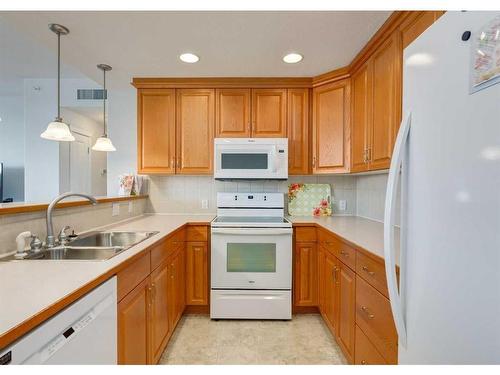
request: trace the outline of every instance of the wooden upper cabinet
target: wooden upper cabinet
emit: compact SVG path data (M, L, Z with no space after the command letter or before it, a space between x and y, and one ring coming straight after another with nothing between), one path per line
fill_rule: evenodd
M252 137L276 137L278 138L287 136L287 121L286 117L287 107L286 103L287 97L287 89L252 89Z
M401 115L401 52L398 34L394 34L381 45L374 54L371 59L373 74L373 93L372 124L370 134L370 147L368 151L369 161L371 170L380 169L385 169L389 168L394 143L398 128Z
M317 263L318 259L315 242L297 242L295 249L295 267L294 290L294 302L295 306L317 306L318 279L317 270Z
M352 96L351 99L351 109L352 113L351 120L351 172L360 172L368 170L368 161L369 133L371 117L371 104L372 82L371 65L365 64L352 76L351 81Z
M349 163L350 153L349 149L350 125L350 84L349 79L339 81L314 88L313 93L313 133L312 137L313 149L313 173L317 174L324 173L343 173L349 171Z
M239 137L250 137L251 131L251 89L216 89L216 137L226 137L230 138Z
M138 95L138 173L151 174L171 174L175 173L174 157L175 157L175 89L139 89Z
M288 142L289 146L288 149L289 157L288 172L292 175L303 175L309 173L309 89L288 89L288 93L287 106L288 104L287 117Z
M213 151L215 99L215 93L213 89L178 89L176 106L177 120L177 162L176 171L180 174L211 174L213 170Z
M402 49L406 48L412 42L429 27L445 12L441 11L422 11L420 12L414 12L401 24L400 28L402 45Z

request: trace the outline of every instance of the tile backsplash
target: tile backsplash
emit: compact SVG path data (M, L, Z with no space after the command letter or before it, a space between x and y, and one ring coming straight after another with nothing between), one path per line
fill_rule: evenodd
M352 176L292 176L286 181L274 181L270 180L260 181L215 181L212 176L151 176L149 187L149 212L160 213L216 213L216 192L277 192L286 193L288 189L288 184L296 182L309 183L329 183L332 187L332 193L334 200L333 214L350 215L356 214L356 177ZM338 211L338 200L346 200L346 211ZM208 209L202 209L202 200L208 200Z

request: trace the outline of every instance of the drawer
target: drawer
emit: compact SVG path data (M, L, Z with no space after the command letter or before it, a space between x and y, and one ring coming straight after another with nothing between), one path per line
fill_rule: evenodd
M335 251L335 255L345 264L353 270L357 269L356 268L356 250L348 245L341 241L337 240L337 242L334 246L336 247Z
M385 265L365 255L360 252L358 252L356 256L356 273L360 276L366 281L374 287L385 296L388 297L387 281L386 280Z
M363 331L371 342L389 364L397 363L397 334L393 319L389 300L383 295L358 275L356 278L356 323Z
M317 240L316 229L315 227L309 227L303 226L305 227L295 227L295 236L296 242L314 242Z
M117 275L117 298L119 302L122 299L150 274L150 255L149 250L148 252L121 271Z
M325 248L325 249L329 250L335 254L336 254L335 249L338 248L338 244L339 240L334 237L333 235L328 232L324 230L318 230L317 232L319 244Z
M384 359L360 328L356 325L355 344L355 358L354 363L357 365L382 365L386 364Z
M186 241L197 242L207 242L208 240L208 227L205 225L195 225L191 226L191 225L186 227Z

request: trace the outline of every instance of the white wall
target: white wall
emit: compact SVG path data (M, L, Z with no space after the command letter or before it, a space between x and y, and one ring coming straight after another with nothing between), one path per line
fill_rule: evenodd
M88 117L67 108L62 108L63 119L70 125L72 130L81 134L89 136L92 144L95 144L96 139L102 135L102 125ZM107 153L103 152L90 150L91 165L90 166L90 175L91 181L90 186L92 195L97 196L106 196L107 175L103 172L107 167ZM64 163L64 168L61 164L60 178L61 184L61 192L68 191L69 181L69 163ZM67 143L60 143L61 160L69 161L69 155L70 145Z
M136 174L137 168L137 140L136 89L131 86L130 89L122 90L108 90L109 113L108 118L108 134L117 150L117 151L108 154L108 166L107 189L108 195L118 195L118 175L126 173Z
M4 164L3 189L3 199L12 198L16 202L24 201L24 136L24 99L21 94L16 96L0 96L0 161Z
M59 142L50 141L40 138L40 134L45 130L49 122L53 121L57 114L57 81L53 79L25 79L24 84L25 137L25 201L30 202L46 202L60 194L60 157ZM76 88L100 88L94 81L86 79L62 79L61 84L61 106L101 106L101 101L77 101Z

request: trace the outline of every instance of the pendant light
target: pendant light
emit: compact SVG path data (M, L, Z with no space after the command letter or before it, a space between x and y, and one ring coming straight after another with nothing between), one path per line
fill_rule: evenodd
M56 34L58 39L58 43L57 84L57 116L54 121L49 123L46 130L40 135L43 139L58 141L74 141L75 139L70 130L68 125L64 123L61 117L60 110L60 39L61 35L66 35L70 32L66 27L58 24L50 24L49 29Z
M100 64L96 67L103 71L103 116L104 134L96 140L95 144L92 148L92 150L97 151L102 151L107 152L116 151L116 149L107 135L106 116L106 100L107 96L106 85L106 72L112 70L111 66L104 64Z

